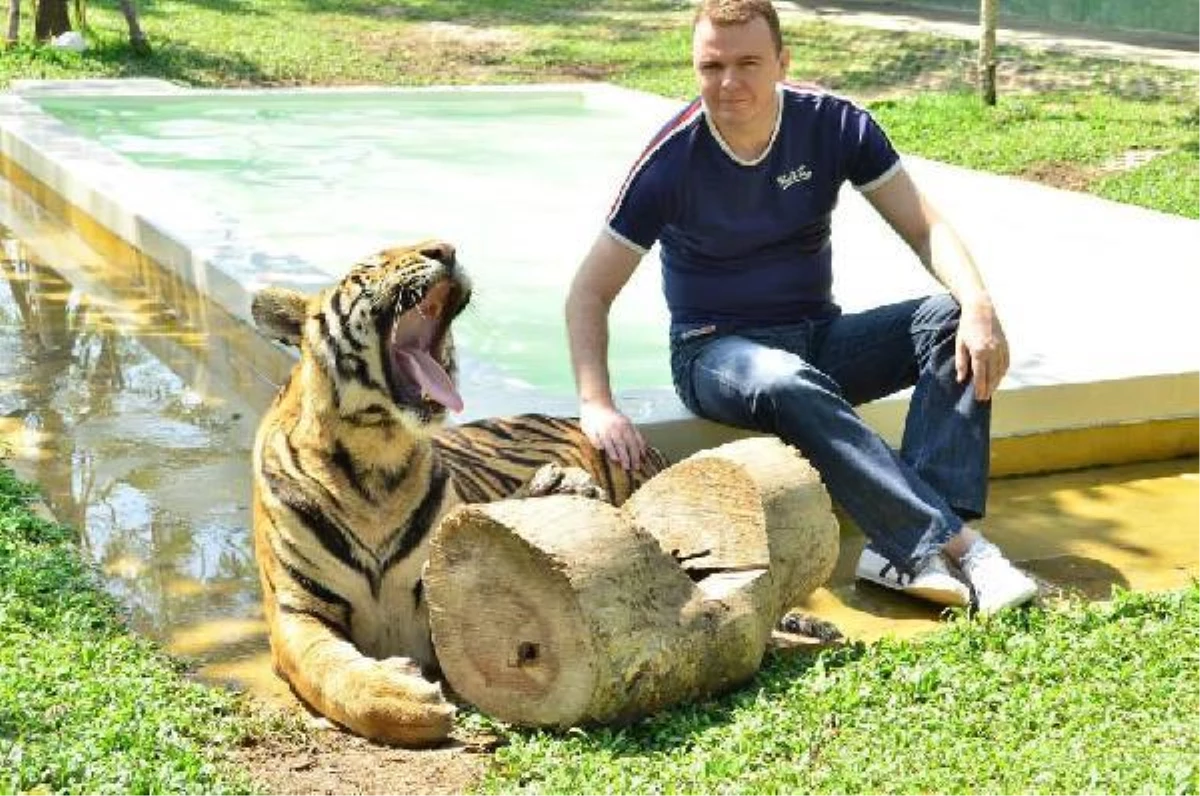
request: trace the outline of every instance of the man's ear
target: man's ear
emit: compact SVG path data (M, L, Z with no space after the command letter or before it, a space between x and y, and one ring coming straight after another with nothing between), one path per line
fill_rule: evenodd
M269 287L257 292L252 299L251 312L256 324L266 335L283 343L299 347L303 333L308 297L297 291L285 288Z

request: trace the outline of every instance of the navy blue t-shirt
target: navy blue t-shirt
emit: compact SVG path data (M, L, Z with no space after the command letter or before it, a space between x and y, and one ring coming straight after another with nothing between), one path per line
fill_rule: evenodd
M847 180L864 192L882 184L900 169L899 155L869 113L842 97L786 84L779 84L779 114L773 138L762 156L752 163L739 159L720 137L697 98L657 134L627 176L607 221L609 234L642 254L660 241L664 290L673 323L773 324L836 315L839 310L832 297L830 222L840 186Z

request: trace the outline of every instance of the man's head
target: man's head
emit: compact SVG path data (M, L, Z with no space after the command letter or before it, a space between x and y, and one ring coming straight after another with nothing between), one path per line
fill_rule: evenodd
M705 19L718 26L744 25L761 18L767 25L776 53L783 53L783 44L779 16L770 0L700 0L696 8L693 23L694 27Z
M693 35L693 62L701 95L712 118L724 135L756 134L773 128L776 109L775 84L786 77L791 55L783 45L778 15L769 0L700 0L696 11Z

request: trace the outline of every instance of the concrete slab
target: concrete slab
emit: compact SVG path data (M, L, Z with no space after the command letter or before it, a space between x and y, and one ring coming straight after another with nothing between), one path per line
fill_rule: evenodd
M1139 592L1184 588L1200 573L1200 539L1197 535L1199 486L1196 459L1182 459L1035 477L1001 479L992 482L989 516L979 524L984 532L1039 581L1044 599L1072 595L1088 600L1109 599L1115 587ZM854 568L863 546L863 536L843 519L842 546L837 568L829 583L796 608L833 622L852 640L871 641L885 636L906 637L935 630L942 625L938 607L854 579Z
M909 156L905 159L916 180L961 231L995 295L1013 347L1014 364L995 401L993 473L999 474L1050 470L1193 454L1197 451L1199 394L1195 318L1187 288L1190 259L1200 247L1200 223L1014 179L974 172ZM262 250L208 208L43 113L36 104L36 96L123 91L127 81L33 82L0 99L0 164L3 174L95 243L100 240L157 262L197 287L232 316L246 321L250 292L260 284L264 268L281 280L311 289L329 281L331 276L301 259ZM845 190L834 226L838 298L849 310L939 289L898 239L852 189ZM738 432L694 419L670 391L664 350L658 388L619 390L618 400L658 446L675 456L737 436ZM571 415L576 405L568 390L555 393L512 389L502 373L469 371L464 396L480 415L537 410ZM665 317L655 275L657 263L647 261L619 302L623 317ZM899 440L907 396L901 395L863 407L864 417L892 442ZM676 105L661 99L609 87L624 101L643 103L652 118L663 118ZM139 80L128 87L131 93L180 96L180 87ZM659 331L646 340L630 340L624 324L615 325L613 346L658 347ZM527 234L513 216L507 244L520 245ZM545 333L551 340L563 334L556 312ZM606 181L595 189L605 196L612 192ZM263 379L278 380L278 366Z

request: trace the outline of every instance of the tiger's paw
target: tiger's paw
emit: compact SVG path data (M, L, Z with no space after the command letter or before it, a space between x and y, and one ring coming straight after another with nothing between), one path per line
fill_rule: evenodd
M578 467L564 467L555 463L548 463L539 468L518 495L524 497L541 497L556 494L569 494L608 502L608 497L603 488L599 486L588 472Z
M818 647L839 646L846 643L846 638L837 626L830 622L796 611L789 611L780 621L772 639L773 646L778 649L790 649L800 647Z
M425 679L416 664L409 659L395 657L382 660L364 660L355 670L346 707L348 728L375 741L409 747L422 747L435 745L445 740L451 731L457 708L444 697L440 685Z

